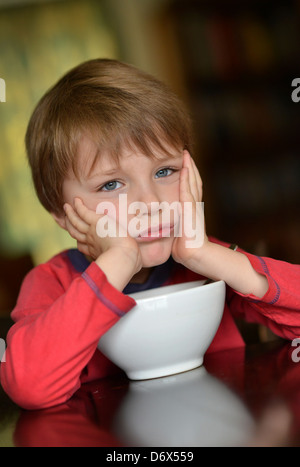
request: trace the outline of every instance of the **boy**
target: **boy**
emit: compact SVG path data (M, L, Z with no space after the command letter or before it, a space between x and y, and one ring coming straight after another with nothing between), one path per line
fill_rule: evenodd
M280 336L291 339L300 335L300 299L298 288L299 267L267 258L261 258L239 251L234 251L224 244L203 234L200 242L187 247L191 238L183 228L177 236L178 224L183 225L186 217L194 225L204 225L199 204L202 199L202 181L191 156L189 121L178 100L161 82L131 66L112 60L92 60L73 69L44 96L33 113L26 135L27 152L37 194L41 202L59 224L77 240L78 248L61 253L46 263L38 266L25 277L16 307L11 314L15 322L7 338L6 363L1 365L1 382L5 390L16 403L28 410L49 407L67 401L83 383L106 376L117 370L97 349L99 338L136 304L128 294L140 290L203 278L226 281L228 287L223 319L209 351L241 346L243 342L233 321L233 315L267 325ZM104 235L102 222L110 206L115 208L113 219L117 228L112 235ZM191 208L188 214L184 209L171 210L168 222L164 221L162 209L155 210L152 206L169 206L174 202L183 208L186 202ZM121 217L119 207L125 196L128 209L127 225ZM128 224L137 219L145 228L129 234ZM149 209L132 212L129 207L137 201Z

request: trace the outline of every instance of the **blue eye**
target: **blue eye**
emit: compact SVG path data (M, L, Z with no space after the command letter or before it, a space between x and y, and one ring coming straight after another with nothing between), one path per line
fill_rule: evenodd
M166 168L162 168L164 169L160 169L155 175L155 178L161 178L165 177L169 175L173 172L172 169Z
M102 186L100 190L103 191L112 191L117 189L120 188L121 185L120 182L115 181L111 181Z

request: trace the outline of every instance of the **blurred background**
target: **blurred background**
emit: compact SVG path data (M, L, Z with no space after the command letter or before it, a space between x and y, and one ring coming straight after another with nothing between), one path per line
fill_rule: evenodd
M24 150L24 138L28 121L35 105L48 88L72 67L85 60L98 57L117 58L133 64L167 82L187 104L193 119L196 144L194 156L204 181L204 199L208 234L238 245L256 254L269 256L300 264L300 218L299 214L300 188L299 128L300 105L292 101L292 80L299 77L300 0L23 0L0 0L0 77L6 81L6 102L0 105L0 316L8 316L15 303L22 279L30 268L66 248L75 246L72 241L56 224L35 198Z

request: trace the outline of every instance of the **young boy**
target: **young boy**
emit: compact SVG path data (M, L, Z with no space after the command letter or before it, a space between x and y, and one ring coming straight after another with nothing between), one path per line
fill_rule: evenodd
M24 280L16 307L12 313L14 324L7 337L6 362L1 365L1 382L4 389L15 402L28 410L52 406L67 401L83 383L107 376L119 370L97 350L98 339L136 304L129 293L164 285L195 280L204 277L215 280L224 280L228 286L223 319L209 351L241 346L243 342L233 320L233 316L267 325L280 336L291 339L300 335L300 320L299 267L271 259L257 257L238 250L234 251L225 244L203 234L200 242L191 244L191 237L181 226L190 223L203 226L203 212L199 207L202 197L202 182L191 156L189 120L179 101L161 82L131 66L112 60L98 60L87 62L70 71L41 99L30 121L26 138L27 152L37 194L41 202L59 224L77 240L78 248L62 252L49 261L34 268ZM116 228L111 235L104 235L102 222L110 207L115 208L113 218ZM191 208L188 213L183 209L171 210L168 222L163 217L163 208L173 203L183 208L186 202ZM129 233L129 223L137 220L146 227L133 229ZM128 211L124 222L124 208L118 209L125 198ZM130 210L136 201L140 203L140 211ZM180 236L175 233L181 224Z

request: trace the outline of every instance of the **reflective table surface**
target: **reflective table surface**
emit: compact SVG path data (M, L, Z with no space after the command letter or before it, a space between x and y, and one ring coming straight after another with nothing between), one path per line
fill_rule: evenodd
M241 349L234 349L207 355L202 367L177 375L144 381L129 381L125 375L93 382L85 385L65 404L45 410L27 411L21 409L11 402L1 388L0 399L0 446L33 447L45 446L86 447L98 446L107 447L171 447L224 446L300 446L300 365L297 348L284 341L277 341L266 344L257 344Z

